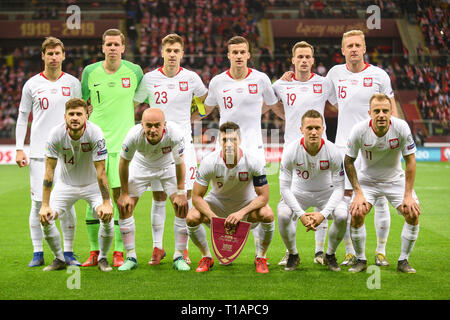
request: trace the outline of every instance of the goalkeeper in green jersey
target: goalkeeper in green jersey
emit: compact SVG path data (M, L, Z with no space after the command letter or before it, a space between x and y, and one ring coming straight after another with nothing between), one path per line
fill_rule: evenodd
M133 98L143 76L143 72L140 66L122 59L122 55L125 50L125 37L119 29L110 29L104 32L102 39L102 51L105 56L105 60L94 63L85 67L82 74L82 93L83 99L90 102L92 110L88 119L101 128L105 137L108 156L106 163L106 170L110 187L112 191L114 201L115 243L113 258L113 267L120 267L123 263L123 244L118 224L119 212L117 206L117 201L120 195L119 165L121 145L129 129L135 125L134 109L137 104L133 102ZM98 240L99 220L93 217L91 208L87 206L86 221L90 246L90 255L86 262L81 265L85 267L97 265L99 250Z

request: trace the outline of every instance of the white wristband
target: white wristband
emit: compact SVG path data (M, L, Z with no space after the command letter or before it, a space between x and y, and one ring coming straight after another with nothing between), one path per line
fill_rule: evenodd
M187 195L187 191L185 190L177 190L177 195Z

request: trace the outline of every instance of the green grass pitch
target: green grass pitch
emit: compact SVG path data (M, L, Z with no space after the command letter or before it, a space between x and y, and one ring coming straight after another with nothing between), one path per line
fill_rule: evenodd
M345 267L341 273L331 273L326 267L313 264L314 248L314 232L308 232L299 224L297 242L302 262L296 271L287 272L277 264L285 250L277 228L268 255L271 264L269 274L264 275L255 273L253 236L249 236L246 246L238 259L229 266L222 266L216 263L211 272L199 274L194 271L201 257L197 248L190 241L189 250L193 263L189 272L178 272L172 269L173 239L173 211L168 205L164 239L164 246L168 254L159 266L151 266L147 264L152 252L150 216L151 200L150 193L146 192L136 207L136 240L139 268L131 272L119 273L116 269L109 273L102 273L96 268L81 268L79 275L79 289L73 287L75 273L68 273L64 271L47 273L42 272L43 267L32 268L26 267L32 256L32 249L28 224L30 205L28 168L20 169L15 166L0 166L0 214L2 230L0 237L0 299L62 299L75 300L116 299L219 300L241 299L245 300L360 299L374 300L381 299L450 299L450 272L447 264L450 259L450 201L450 163L418 163L415 188L421 203L420 234L409 260L418 273L414 275L402 274L396 271L396 264L400 251L400 235L404 220L391 207L391 228L387 246L387 257L392 266L380 269L380 289L370 289L372 273L350 274ZM75 245L75 252L82 262L88 257L89 249L86 228L84 220L85 202L79 201L76 206L77 214L77 225ZM366 250L369 266L373 264L376 243L372 210L366 223L368 237ZM280 196L277 175L270 175L269 179L270 187L270 205L274 211ZM44 248L46 265L52 261L53 256L45 243ZM338 262L342 261L344 248L342 243L337 252ZM113 261L110 250L109 260Z

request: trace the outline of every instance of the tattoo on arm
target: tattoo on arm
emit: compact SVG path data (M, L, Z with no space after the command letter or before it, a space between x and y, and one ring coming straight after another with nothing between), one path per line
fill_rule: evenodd
M110 195L109 193L108 186L103 183L100 183L99 185L102 196L103 199L106 200L110 199Z
M47 188L51 188L53 183L53 181L51 180L44 179L43 184L43 186Z

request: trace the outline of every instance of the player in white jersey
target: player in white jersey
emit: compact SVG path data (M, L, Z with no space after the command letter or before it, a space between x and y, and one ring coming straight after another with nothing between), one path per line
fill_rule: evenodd
M332 81L337 100L338 116L338 123L335 144L341 151L343 158L345 153L346 144L350 131L355 124L361 120L368 119L369 101L371 96L375 93L385 93L391 100L393 108L393 115L397 117L396 103L388 74L380 68L366 63L364 60L364 55L366 51L365 41L363 32L358 30L354 30L344 33L342 40L342 47L341 51L345 58L346 63L332 67L326 77ZM380 266L388 266L389 264L386 259L386 245L390 227L390 213L388 203L385 197L380 197L375 205L375 225L377 236L377 245L375 257L376 264ZM347 265L353 264L356 260L351 242L349 229L349 224L344 242L346 249L346 256L342 264ZM349 203L351 195L351 186L347 178L346 183L345 199ZM359 159L355 164L358 171L359 165Z
M39 218L45 238L55 257L54 261L43 270L48 271L65 269L66 265L61 248L61 240L55 221L59 215L62 219L64 215L69 214L69 209L80 199L86 200L91 206L100 220L100 228L99 237L100 251L98 265L101 271L112 271L107 259L107 255L113 239L114 225L112 217L112 204L110 198L107 178L105 168L105 161L107 154L105 139L100 128L87 120L88 108L86 102L79 98L72 98L66 104L66 110L64 116L65 121L53 128L49 136L47 144L45 174L43 181L43 193L42 204L39 214ZM59 178L52 191L54 173L57 163L60 163L60 169Z
M367 260L365 254L366 231L364 223L365 217L377 199L385 195L389 201L406 220L401 235L401 252L398 262L398 270L402 272L411 273L417 272L408 264L408 258L413 248L419 232L419 221L420 209L417 197L413 189L416 170L415 152L416 148L409 126L404 120L392 117L392 105L388 96L377 92L370 100L370 119L362 121L355 125L350 135L345 160L345 166L348 177L353 187L354 195L350 208L351 218L351 236L357 256L357 263L348 271L353 272L360 272L365 270L367 266ZM361 157L361 168L357 173L354 163L357 157ZM401 156L403 156L406 166L406 172L402 170Z
M304 136L300 139L293 141L284 148L282 157L280 173L280 190L282 198L277 208L278 222L280 233L289 253L285 270L290 271L295 270L300 261L296 244L296 233L298 218L309 229L315 230L325 219L333 219L330 231L328 246L324 261L332 271L340 271L335 255L336 250L346 231L348 214L347 204L343 201L344 189L344 172L341 155L335 145L322 137L324 129L323 122L323 117L317 110L308 110L303 114L301 129ZM311 213L304 213L310 207L316 207L315 212Z
M187 239L185 218L188 210L185 185L184 142L183 134L177 125L171 121L166 123L163 111L157 108L149 108L144 111L141 123L130 129L123 143L119 168L119 172L121 183L121 195L118 202L120 215L119 224L122 237L127 254L126 262L118 270L127 271L137 268L137 258L135 248L135 223L133 215L133 209L141 196L149 185L153 185L155 181L159 181L164 192L169 196L175 211L175 222L174 226L175 242L174 261L173 265L176 270L190 270L189 266L183 258L183 253L186 248Z
M186 221L190 238L203 254L196 272L204 272L209 270L214 264L206 237L206 233L202 223L209 224L212 217L221 217L226 218L225 224L227 228L235 228L240 220L251 222L253 227L261 224L261 231L258 235L259 241L256 247L256 273L268 273L266 254L272 239L275 226L273 213L268 204L269 196L269 187L267 181L265 163L264 159L239 147L241 137L239 127L236 123L226 122L219 127L219 138L221 147L209 154L201 161L193 191L193 201L194 207L189 211ZM210 182L212 186L211 191L206 195Z
M279 78L272 86L279 100L277 107L272 109L275 113L285 120L284 143L285 147L293 141L298 141L302 136L302 132L298 129L302 126L301 119L306 111L312 109L318 111L323 117L326 103L328 99L333 106L336 102L332 83L326 78L311 72L312 67L314 64L314 47L305 41L295 43L292 49L292 63L294 66L294 72L288 75L293 79L285 80ZM329 221L325 220L317 229L315 235L315 242L316 244L314 262L324 264L324 249ZM279 263L279 265L286 265L289 254L287 250L286 253ZM325 121L323 126L326 128ZM325 131L323 136L326 138Z
M274 107L278 101L272 88L270 80L266 74L251 68L246 67L250 58L249 45L246 39L239 36L231 38L228 42L228 58L230 62L230 69L212 78L209 87L208 95L205 101L205 105L208 114L215 107L219 107L220 119L220 125L229 121L234 122L239 125L242 136L242 141L241 146L246 149L251 149L258 153L260 157L265 158L262 133L261 128L261 118L263 111L263 102L270 108Z
M191 194L197 168L197 158L192 139L191 124L191 104L194 96L198 104L204 102L208 91L198 74L190 70L181 67L180 63L184 53L184 41L178 34L170 34L162 39L162 48L161 52L164 62L163 66L145 74L134 97L135 101L141 103L148 99L151 108L159 108L163 110L167 121L174 121L181 128L185 143L184 159L186 167L186 186L189 208L192 207ZM165 205L167 197L158 181L156 181L150 186L153 193L151 216L153 243L153 254L149 264L157 265L166 253L162 246L165 218ZM186 250L184 254L186 262L191 264Z
M71 98L81 98L81 85L78 79L62 71L62 64L65 58L65 51L63 43L58 38L48 37L41 45L41 55L44 62L44 71L30 78L23 87L16 128L16 162L20 168L30 164L30 176L31 198L32 204L29 219L29 226L34 251L33 258L29 265L29 267L44 265L43 248L43 236L38 215L42 202L42 182L45 170L45 145L49 133L54 126L64 122L64 104ZM61 222L64 240L64 253L65 261L71 265L80 265L73 253L73 244L76 222L75 209L71 208L70 214L65 215ZM24 143L28 126L28 119L31 112L33 116L30 135L30 148L29 161L24 151Z

